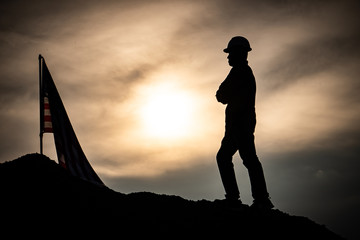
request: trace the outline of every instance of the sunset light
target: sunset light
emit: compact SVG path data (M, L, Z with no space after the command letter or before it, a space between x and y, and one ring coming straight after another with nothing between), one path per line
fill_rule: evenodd
M141 109L140 107L140 115L143 129L145 134L149 137L159 139L173 140L179 138L185 137L191 133L191 117L194 105L191 100L192 96L184 90L178 89L174 86L169 84L164 83L154 86L150 86L146 89L145 103Z

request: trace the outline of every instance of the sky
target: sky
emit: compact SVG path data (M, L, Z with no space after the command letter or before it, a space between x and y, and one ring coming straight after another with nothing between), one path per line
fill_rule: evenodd
M358 78L360 71L360 22L358 1L314 0L308 1L272 0L268 1L252 0L187 0L173 1L139 0L125 1L65 0L61 1L35 0L2 1L0 10L0 162L10 161L28 153L39 152L39 123L38 54L43 55L54 80L81 145L91 165L108 187L123 193L146 191L179 196L193 200L225 198L215 159L224 131L224 106L216 101L215 92L230 70L223 50L233 36L246 36L253 50L249 54L248 60L257 81L256 109L257 123L255 135L257 152L263 166L270 195L275 207L292 215L305 216L350 239L359 237L357 220L360 213L360 164L359 160L360 146L360 82ZM239 156L235 154L234 161L242 201L248 205L252 201L248 176ZM44 153L56 161L56 154L52 134L44 134Z

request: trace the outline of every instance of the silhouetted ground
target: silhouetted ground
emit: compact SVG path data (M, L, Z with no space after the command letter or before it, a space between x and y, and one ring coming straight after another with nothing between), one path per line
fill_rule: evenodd
M71 176L54 161L45 156L38 154L29 154L14 160L0 164L0 202L1 236L9 236L13 239L19 237L31 237L51 239L64 237L73 239L78 236L105 239L135 239L147 237L174 239L196 239L217 238L224 239L228 237L239 239L344 239L322 226L304 217L291 216L278 210L262 212L252 210L248 207L241 209L228 208L207 200L195 201L186 200L178 196L161 195L147 192L124 194L112 190L106 187L101 187Z

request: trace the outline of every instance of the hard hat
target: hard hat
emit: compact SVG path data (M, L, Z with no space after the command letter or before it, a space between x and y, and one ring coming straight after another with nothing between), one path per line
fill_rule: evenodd
M226 53L228 53L234 50L235 50L239 49L244 50L248 52L252 50L250 46L250 44L248 40L244 37L240 36L234 36L229 42L227 48L226 47L223 51Z

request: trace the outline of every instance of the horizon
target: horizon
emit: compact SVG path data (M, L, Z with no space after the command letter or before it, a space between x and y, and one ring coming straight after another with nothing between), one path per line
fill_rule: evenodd
M249 53L248 62L254 73L257 85L256 104L257 122L255 134L257 153L263 166L269 192L275 207L292 214L306 216L329 227L333 231L345 236L360 236L355 230L360 204L358 152L360 148L359 69L360 59L358 11L360 7L358 1L291 1L277 2L221 0L199 1L108 1L102 4L95 1L69 1L53 2L38 0L31 3L25 1L7 2L0 6L1 15L0 58L1 123L0 162L15 159L21 155L39 151L38 54L43 56L51 73L82 148L92 167L108 187L123 193L146 191L175 195L194 200L206 199L211 200L225 198L215 159L224 131L224 106L216 101L215 92L230 70L223 50L232 36L241 35L248 39L253 50ZM247 205L252 201L248 175L237 153L234 160L241 198ZM52 134L44 134L44 154L57 161ZM352 220L349 224L343 218Z

